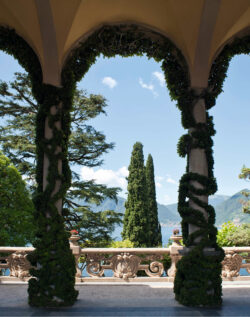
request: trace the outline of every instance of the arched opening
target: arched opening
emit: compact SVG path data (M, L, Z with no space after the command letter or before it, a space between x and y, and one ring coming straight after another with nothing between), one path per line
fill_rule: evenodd
M230 62L226 78L223 87L223 92L218 96L216 106L211 110L211 114L213 115L217 132L214 138L215 147L214 148L215 170L218 186L218 195L226 195L226 199L231 199L231 209L226 203L219 208L216 220L217 226L227 221L246 222L250 221L249 215L242 213L242 206L239 200L245 197L241 197L240 192L247 187L247 183L240 179L238 176L243 165L248 165L248 159L250 154L248 145L246 146L247 135L249 135L250 129L248 121L249 115L249 101L246 94L249 84L249 76L248 71L250 68L250 59L248 55L235 55Z
M101 53L105 56L110 57L120 55L125 57L145 53L148 57L152 57L157 61L163 61L162 67L171 97L178 101L178 106L182 113L182 123L185 128L189 128L189 134L182 137L179 143L179 152L181 156L188 155L188 162L187 173L182 177L179 192L179 203L178 208L182 218L182 227L184 242L191 249L187 249L187 254L179 263L175 284L176 299L185 304L190 303L190 299L186 295L189 291L193 292L191 302L207 305L221 304L221 291L220 262L223 257L223 253L216 243L216 230L214 226L215 216L214 209L208 205L207 197L216 191L216 183L213 176L212 142L211 137L214 133L212 126L212 119L208 114L209 105L205 104L204 99L208 99L211 95L206 91L195 90L190 87L188 69L184 58L181 53L169 40L154 32L149 32L137 26L118 25L104 27L93 34L78 46L67 59L62 74L62 83L65 89L71 84L80 80ZM190 263L194 264L196 273L193 277L193 287L185 286L185 280L190 275L189 268ZM198 271L203 275L205 270L207 283L201 287ZM207 247L213 248L207 253L202 251Z
M148 60L146 56L122 58L118 56L108 59L101 56L78 84L78 88L86 89L90 93L100 93L106 97L108 105L106 109L107 116L102 115L90 122L98 131L103 131L109 142L115 142L115 148L103 157L104 163L101 167L91 168L86 167L78 171L86 181L95 178L97 182L112 186L122 187L123 191L118 194L119 200L116 211L125 212L124 205L126 197L127 183L125 178L130 159L132 148L136 141L140 141L143 145L144 158L146 163L148 152L153 156L156 179L156 186L157 200L160 204L158 212L162 226L163 245L167 245L170 236L180 219L178 212L173 212L165 206L171 204L176 204L178 199L178 181L185 170L185 160L179 157L176 151L176 145L180 136L184 131L180 123L180 113L175 104L170 98L160 65L152 59ZM122 226L117 228L113 236L121 240ZM103 205L94 210L106 210L108 201ZM110 206L114 207L114 203L110 202Z
M34 80L34 93L41 106L37 119L37 152L38 156L37 173L38 189L36 199L38 221L40 225L38 246L29 261L37 268L31 272L38 280L31 279L29 291L31 305L43 306L72 304L76 298L77 294L73 289L73 280L75 272L73 258L66 247L67 240L60 215L62 200L70 184L70 174L67 153L67 144L70 131L70 113L75 86L100 53L110 57L117 54L128 56L145 53L150 57L154 57L158 61L163 60L163 68L172 99L178 100L178 106L182 112L182 124L190 132L179 141L179 151L182 156L188 155L188 163L187 172L181 180L179 200L179 211L183 219L182 224L187 255L179 262L177 275L175 281L175 291L177 300L188 305L212 305L221 303L221 291L220 264L223 254L216 244L216 230L214 226L214 210L207 203L207 197L216 191L216 184L213 175L212 137L214 132L211 118L207 112L214 104L215 100L221 89L230 56L220 55L213 65L208 88L201 91L190 88L187 65L184 58L178 49L168 40L158 34L145 32L141 28L124 26L105 27L95 33L77 47L68 58L62 73L62 87L58 87L42 84L41 73L35 72L33 68L29 68ZM64 273L65 289L71 284L70 292L62 292L62 286L55 280L59 273ZM30 54L34 60L33 66L38 64L33 52L28 46L21 41L22 49ZM190 262L194 273L190 278ZM19 44L20 39L15 34L14 38ZM65 255L65 263L58 262ZM49 264L49 276L45 271ZM201 285L200 280L206 281ZM51 264L55 260L56 266Z

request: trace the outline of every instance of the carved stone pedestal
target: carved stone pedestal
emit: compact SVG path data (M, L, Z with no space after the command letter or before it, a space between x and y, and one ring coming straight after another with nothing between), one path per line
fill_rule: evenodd
M30 263L29 262L26 257L27 257L27 253L24 251L17 251L8 256L7 261L8 266L10 270L10 276L19 278L23 280L30 277L29 270L31 267Z
M235 277L239 276L239 272L242 264L242 257L238 254L236 252L227 250L226 252L225 250L225 257L223 261L222 262L222 277L231 280L233 280L233 277Z
M174 278L176 273L176 265L177 263L181 258L182 257L179 252L181 250L183 250L183 247L180 242L182 238L182 236L180 235L174 235L169 238L174 241L170 248L171 266L167 272L168 276Z
M76 234L71 234L71 237L69 238L70 246L71 251L72 249L72 254L73 254L75 258L76 270L76 282L80 282L81 280L81 271L78 266L79 262L79 260L81 253L81 248L78 243L78 240L81 238Z

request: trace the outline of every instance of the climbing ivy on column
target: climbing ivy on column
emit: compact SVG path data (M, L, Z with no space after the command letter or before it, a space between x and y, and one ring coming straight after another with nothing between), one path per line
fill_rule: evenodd
M189 171L189 158L187 161L187 171L182 177L180 182L179 193L178 210L182 218L182 231L184 244L188 247L189 252L185 255L177 265L177 273L175 278L174 289L175 294L178 301L185 305L198 306L209 306L218 305L222 303L221 276L221 262L224 256L223 250L218 247L216 243L216 238L217 230L214 225L215 221L215 212L213 207L202 201L201 196L208 196L215 193L217 189L216 182L213 175L212 137L215 133L213 128L212 119L206 111L207 123L196 123L193 114L193 108L198 101L204 98L203 93L199 95L195 95L194 91L190 91L183 103L178 103L182 111L183 126L190 131L189 134L183 136L179 141L178 148L180 156L189 156L191 150L195 148L204 149L208 166L208 177L195 173ZM190 206L190 200L207 212L207 219L200 210ZM199 229L191 234L187 231L190 224L197 226ZM201 185L199 189L191 184L193 180ZM210 253L207 248L212 248Z
M70 184L71 180L71 176L67 161L67 151L68 131L65 127L65 112L68 110L62 108L62 89L49 85L43 85L40 102L40 107L37 119L37 129L36 142L39 159L37 165L37 181L39 185L34 201L36 206L36 210L39 228L37 233L38 239L34 244L35 250L28 258L34 268L30 270L31 275L36 277L29 280L29 301L30 305L39 306L66 306L71 305L75 302L78 293L74 288L76 268L74 258L69 247L69 235L65 232L63 219L56 206L57 202L63 199ZM47 184L44 190L42 187L44 153L48 159L48 167ZM44 129L46 119L52 132L52 138L47 140L44 136ZM60 161L62 161L63 172L59 173L58 166ZM59 190L55 193L57 180L60 184ZM57 127L58 122L64 126L64 130Z
M212 117L208 115L208 110L215 105L216 98L222 91L222 87L231 58L236 54L244 53L249 55L250 49L250 35L240 39L236 39L230 44L226 45L221 53L216 59L212 65L207 87L201 94L197 95L191 90L186 92L186 95L179 99L178 105L182 113L182 123L185 128L189 129L190 133L183 136L180 140L178 146L178 153L183 157L189 154L191 149L198 148L205 150L208 167L208 177L189 172L189 162L187 162L187 170L180 181L178 210L182 217L182 224L183 238L185 245L192 250L177 264L177 272L175 280L174 291L176 295L176 299L185 305L198 306L202 305L207 306L220 305L222 301L221 276L221 262L224 256L223 250L217 246L216 241L217 230L214 226L215 220L215 213L213 207L203 202L197 196L207 195L208 196L216 192L217 188L216 182L213 173L213 156L212 148L213 144L212 137L215 133L213 126ZM206 114L207 120L206 124L196 123L193 115L193 107L199 99L204 99L206 107ZM188 199L192 200L195 204L203 208L207 212L208 216L207 221L200 211L189 206ZM188 223L201 228L190 235L188 232ZM203 189L197 189L189 183L195 181L202 185ZM211 253L205 249L209 247L215 249ZM198 236L202 238L198 243L196 239Z
M35 246L36 250L27 257L33 266L30 272L33 277L29 281L29 304L33 306L60 306L71 305L76 301L77 293L74 288L75 276L75 264L73 255L69 247L68 234L65 232L62 218L59 214L56 205L57 201L63 198L71 181L70 172L67 160L67 143L70 130L70 107L67 106L67 100L72 99L72 90L59 88L48 85L42 83L42 73L40 64L36 55L27 43L11 29L0 26L0 49L13 56L23 66L30 76L32 84L32 91L40 106L40 109L37 117L36 136L37 158L37 165L36 178L38 186L34 201L36 208L37 232ZM43 191L43 165L45 152L49 161L49 166L47 180L48 184ZM46 117L48 119L48 123L53 132L53 137L49 140L44 137ZM58 179L61 183L59 191L54 195L55 184ZM58 163L60 159L62 162L62 176L58 171ZM62 130L57 129L56 124L59 120L62 126ZM56 113L52 115L51 107L57 107ZM62 108L58 106L62 104Z

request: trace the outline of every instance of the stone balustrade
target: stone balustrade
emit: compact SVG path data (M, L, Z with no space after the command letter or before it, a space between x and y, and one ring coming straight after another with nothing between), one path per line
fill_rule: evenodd
M144 271L146 276L151 277L161 277L164 272L164 266L162 262L164 258L164 255L170 255L170 248L101 248L97 249L93 248L87 248L85 249L81 249L81 254L84 258L86 262L86 270L89 276L95 278L99 278L103 276L105 270L113 270L113 277L122 279L126 280L137 277L138 271Z
M115 281L127 281L131 280L135 281L143 279L145 281L173 281L176 273L176 265L182 256L180 252L184 247L180 244L181 236L175 235L171 237L173 244L168 248L81 248L78 243L79 237L73 234L69 239L72 252L75 257L77 270L76 277L77 282L98 282L110 280ZM0 282L27 281L29 278L29 272L30 264L26 258L28 253L35 249L31 247L0 247L0 269L9 269L9 276L0 276ZM250 273L250 247L224 247L225 257L222 263L222 276L224 280L232 280L245 279L250 280L250 276L239 276L240 269L245 268L248 273ZM171 258L171 266L167 268L163 266L165 261ZM112 271L113 277L105 277L105 270ZM79 262L83 263L84 271L80 269Z

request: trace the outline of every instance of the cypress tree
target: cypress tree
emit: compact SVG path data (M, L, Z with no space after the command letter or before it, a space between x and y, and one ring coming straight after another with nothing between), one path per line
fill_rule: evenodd
M154 168L153 159L150 153L148 157L145 170L146 181L147 193L148 215L149 223L149 246L154 247L156 247L162 244L161 226L158 220L158 211L156 199L155 181L154 176Z
M146 181L144 168L143 146L140 142L136 142L134 145L128 170L129 170L128 183L128 195L127 200L125 204L125 209L126 207L124 218L123 230L122 234L123 240L128 239L134 243L135 247L145 247L149 246L149 230L148 215L147 202Z

